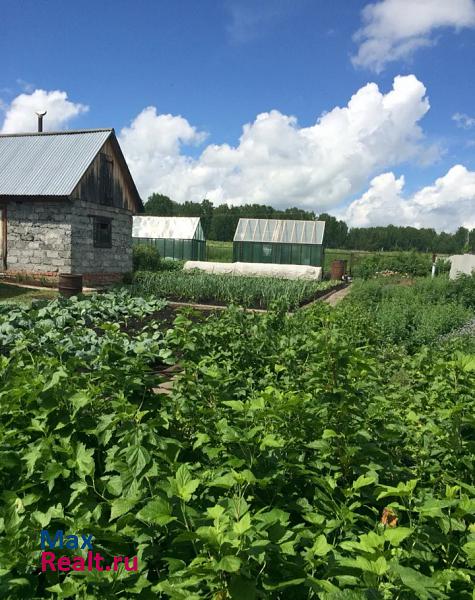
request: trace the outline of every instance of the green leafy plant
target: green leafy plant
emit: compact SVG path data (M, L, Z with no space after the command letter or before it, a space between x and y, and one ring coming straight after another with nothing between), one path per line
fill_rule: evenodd
M133 249L133 271L156 271L160 269L161 263L160 255L155 246L147 244L134 244Z
M320 303L291 315L283 308L258 315L232 307L206 319L187 309L169 326L159 322L164 300L115 292L70 300L40 301L30 307L0 306L0 596L7 599L42 598L214 600L403 599L472 600L475 581L474 556L475 532L475 358L459 340L426 345L422 334L408 345L387 341L377 320L379 305L399 293L369 284L371 292L355 287L355 297L334 309ZM138 557L138 572L40 572L39 532L42 528L94 535L94 546L108 560L117 555ZM168 393L156 393L164 378L156 364L181 366ZM458 283L449 293L452 303L467 310L464 299L472 283ZM400 297L405 301L420 294L430 298L434 290L425 280Z

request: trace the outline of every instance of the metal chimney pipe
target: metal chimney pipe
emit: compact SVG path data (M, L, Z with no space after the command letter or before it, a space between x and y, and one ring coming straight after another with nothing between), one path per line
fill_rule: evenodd
M38 118L38 132L43 132L43 118L47 113L47 111L42 111L44 112L36 112L36 114Z

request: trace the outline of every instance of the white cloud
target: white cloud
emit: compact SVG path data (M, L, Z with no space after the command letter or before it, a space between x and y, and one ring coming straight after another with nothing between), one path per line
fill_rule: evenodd
M69 101L66 92L57 90L51 91L46 91L41 89L37 89L29 94L24 93L17 96L5 109L5 116L1 132L2 133L35 132L37 128L37 118L34 112L47 110L47 115L44 120L44 131L50 131L61 130L68 124L70 120L79 115L88 111L88 107L82 104Z
M251 202L266 203L282 207L297 205L318 211L330 209L357 192L374 173L411 158L421 160L433 154L433 150L424 148L422 131L418 123L429 109L425 87L415 76L395 77L392 89L384 95L374 83L367 84L355 93L345 107L337 107L326 113L311 127L299 127L295 117L285 115L276 110L259 114L253 122L245 125L237 146L209 144L196 159L185 155L181 151L182 144L200 143L204 137L182 117L157 114L153 107L147 108L134 119L131 125L120 132L120 141L141 194L146 199L151 192L162 192L181 202L187 200L200 201L205 197L216 202L239 204Z
M352 61L355 66L367 67L377 72L382 71L388 62L410 57L419 48L436 43L432 35L435 30L445 27L451 27L457 30L467 27L475 27L475 2L471 0L383 0L365 6L362 12L363 27L355 35L355 40L360 44L356 55L352 57Z
M469 129L475 127L475 118L468 115L464 113L456 113L451 117L456 123L457 127L465 129Z
M397 178L392 172L385 173L374 178L371 182L369 189L358 199L351 203L347 209L338 214L352 227L362 227L393 224L417 227L431 227L441 231L453 231L462 225L470 229L475 228L475 172L469 171L462 165L455 165L442 177L437 179L433 185L425 187L408 197L403 196L404 177Z
M184 199L187 193L187 183L180 179L192 167L192 161L181 153L182 145L187 144L195 145L204 141L206 134L198 131L182 117L169 114L158 114L155 107L150 106L144 109L132 122L130 126L122 129L119 137L121 146L137 185L145 198L155 191L163 192L165 189L175 199Z

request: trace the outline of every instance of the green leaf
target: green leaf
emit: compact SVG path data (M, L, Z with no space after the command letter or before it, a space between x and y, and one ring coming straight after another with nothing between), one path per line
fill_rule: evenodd
M137 502L137 498L118 498L111 502L111 521L123 515L131 510L135 506Z
M333 549L332 545L328 544L325 535L322 534L317 537L311 549L314 555L322 557L329 553Z
M70 399L70 401L73 407L73 418L79 410L91 402L91 398L83 391L74 394Z
M284 440L281 437L280 439L276 436L273 434L267 434L262 440L260 445L260 449L262 450L268 447L277 448L283 447L285 444Z
M55 462L49 462L46 466L42 474L42 479L48 483L48 489L50 493L54 486L55 480L60 476L69 477L70 471L66 469L61 465Z
M54 372L50 380L43 388L43 392L47 391L52 388L58 385L61 379L64 379L68 377L68 375L65 370L61 367L61 368Z
M106 484L106 488L109 493L115 496L118 496L122 494L123 486L121 477L117 475L110 477Z
M150 454L143 446L139 445L133 445L128 451L126 455L126 460L133 474L134 474L137 478L150 461Z
M234 523L233 529L236 534L238 535L242 535L251 528L251 517L249 513L246 513L238 522Z
M175 476L175 483L177 494L177 496L185 502L188 502L198 487L200 483L200 479L193 479L187 465L183 464L178 469Z
M158 525L163 526L175 520L175 517L171 516L171 508L167 501L160 498L155 498L147 503L137 514L137 518L146 522Z
M27 467L27 477L31 476L35 468L36 463L40 457L42 453L42 446L41 442L34 445L29 445L29 451L24 454L22 458L26 463Z
M218 487L228 489L236 485L237 483L232 473L228 473L224 475L216 478L209 483L209 487Z
M386 528L383 533L384 539L390 543L390 545L397 547L399 546L401 542L413 533L413 529L404 527L397 527L393 528Z
M226 572L233 573L239 571L241 564L241 560L237 556L227 555L222 558L219 562L217 566L218 569Z
M50 523L52 519L62 519L64 516L63 506L59 503L54 506L50 507L46 513L37 510L32 513L32 518L40 524L42 528L46 528Z
M475 565L475 541L470 541L465 544L462 547L463 550L468 557L469 561L471 565Z
M93 457L94 449L86 449L85 444L81 442L77 444L76 451L76 464L78 475L83 479L88 475L92 475L94 471L95 466Z
M49 591L57 594L61 598L69 598L77 595L79 590L79 584L80 583L68 578L61 583L58 583L50 587L46 588L48 592Z
M413 492L418 482L416 478L405 483L401 482L396 487L388 486L380 486L384 491L377 496L377 500L387 497L393 496L396 497L406 497L412 495Z
M393 569L400 578L404 585L418 594L418 598L422 600L426 600L432 597L431 592L435 590L436 586L433 580L430 578L409 567L405 567L396 563L393 567Z
M376 477L373 475L362 475L354 482L352 487L356 490L361 488L372 484L376 482Z
M244 410L244 403L241 401L235 401L232 400L228 401L223 401L223 404L233 409L234 411L241 412Z

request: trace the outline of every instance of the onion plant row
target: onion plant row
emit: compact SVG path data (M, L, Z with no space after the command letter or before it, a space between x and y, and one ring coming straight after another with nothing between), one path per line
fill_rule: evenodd
M197 302L228 305L233 304L256 308L267 308L274 304L278 304L286 308L296 308L322 294L327 290L335 286L335 282L306 280L300 279L294 280L266 277L254 277L210 274L199 272L162 272L158 273L144 272L138 272L134 278L132 289L135 294L153 295L163 297L171 300Z

